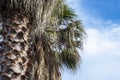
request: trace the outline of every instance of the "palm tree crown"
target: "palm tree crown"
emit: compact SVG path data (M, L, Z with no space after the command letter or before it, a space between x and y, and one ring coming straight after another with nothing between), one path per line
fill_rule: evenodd
M52 22L50 27L46 28L46 33L44 34L48 35L46 37L48 38L48 42L47 43L49 42L50 43L49 46L51 47L49 47L52 52L53 52L55 56L53 58L55 57L54 61L55 60L56 60L56 64L59 64L60 67L66 66L69 69L73 71L75 71L79 65L80 59L80 55L77 50L77 48L78 48L82 49L83 41L84 37L85 39L85 34L86 34L83 27L82 26L81 21L76 19L77 17L78 16L74 13L73 9L72 9L65 4L65 3L60 2L58 3L57 3L56 7L55 7L51 16L51 22ZM53 23L54 21L54 25Z

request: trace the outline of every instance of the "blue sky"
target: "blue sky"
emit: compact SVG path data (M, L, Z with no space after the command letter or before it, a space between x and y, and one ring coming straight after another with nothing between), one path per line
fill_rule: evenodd
M119 17L120 12L119 9L120 11L120 7L119 3L120 5L120 0L84 0L84 2L83 0L81 4L85 10L86 8L87 10L87 11L97 16L101 16L101 18L106 20L113 19L111 20L116 21L120 19L120 15Z
M75 11L79 16L85 28L85 30L87 33L87 37L84 44L84 49L82 53L79 54L82 56L82 61L81 66L77 71L75 74L70 73L70 71L65 70L62 74L63 77L61 78L64 80L120 80L120 15L119 17L120 11L120 0L68 0L68 2L67 2ZM80 50L79 52L81 52Z

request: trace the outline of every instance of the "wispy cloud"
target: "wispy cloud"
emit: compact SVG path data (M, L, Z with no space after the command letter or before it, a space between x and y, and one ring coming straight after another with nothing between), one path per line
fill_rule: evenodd
M81 68L82 69L78 70L78 73L74 75L70 74L67 72L66 71L63 75L63 80L120 80L120 68L119 70L120 64L120 24L118 23L116 23L111 20L107 20L107 21L103 19L98 16L87 11L87 9L84 9L84 8L81 3L82 3L83 0L67 0L69 1L67 2L72 4L68 4L73 8L74 8L76 12L79 16L82 21L83 25L85 26L85 30L87 33L87 38L84 45L84 53L82 57L82 61Z
M120 48L119 44L120 42L120 25L119 23L115 23L111 21L113 20L106 20L108 21L101 19L98 15L97 17L95 16L89 12L88 14L87 9L85 10L82 5L82 1L84 0L68 0L68 3L73 3L68 5L70 5L70 6L76 10L76 12L79 16L79 17L81 20L84 26L87 33L87 37L88 36L86 41L87 41L85 45L84 45L86 50L89 51L86 53L94 54L99 52L100 53L108 53L109 50L115 50L116 52L116 49Z
M72 79L77 80L119 80L120 78L120 68L119 70L120 64L119 65L120 59L120 44L119 46L120 42L120 25L110 25L113 27L109 28L101 29L92 28L88 28L86 29L87 35L88 36L86 40L86 43L84 45L84 54L82 54L83 56L82 55L82 60L81 69L79 69L77 74L73 75L68 73L69 72L65 72L63 78L66 78L62 80L71 80L69 79L74 80Z
M84 46L85 51L84 54L83 58L81 59L83 59L83 63L81 68L82 68L80 73L81 75L79 79L77 80L81 79L79 80L119 80L120 78L120 68L119 70L120 64L119 65L120 59L120 44L119 46L120 42L120 25L116 26L112 26L112 28L102 29L103 30L92 28L90 28L86 29L87 35L88 33L88 39L87 37L86 44Z
M85 50L85 52L87 55L102 54L109 54L107 55L112 54L116 55L116 54L120 56L120 52L119 54L120 50L120 44L119 46L120 42L120 36L119 38L120 34L120 25L116 25L113 27L112 25L112 28L105 28L100 30L100 29L91 28L87 28L86 31L88 36L86 42L84 46ZM110 24L109 26L111 26Z

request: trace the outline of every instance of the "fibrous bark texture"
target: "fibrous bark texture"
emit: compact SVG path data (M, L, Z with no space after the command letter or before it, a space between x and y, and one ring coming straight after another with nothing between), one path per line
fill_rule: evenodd
M46 40L43 38L45 38L43 34L39 39L40 39L37 43L37 45L35 46L37 50L36 61L37 61L37 65L35 67L35 71L34 78L32 79L39 80L61 80L61 75L59 71L59 66L57 65L55 65L53 58L55 55L51 52L47 49L49 49L48 46L45 46L46 44L44 40Z
M33 54L29 40L30 40L29 38L30 30L29 21L27 17L23 15L16 14L12 19L8 18L6 18L4 19L2 27L3 27L1 34L3 37L3 41L0 42L0 48L1 46L0 51L0 76L1 80L24 80L29 79L31 75L30 72L29 72L32 65L32 61L30 57L30 56L34 55Z
M61 80L61 75L60 77L59 69L53 68L55 67L49 64L51 63L47 63L45 62L49 62L50 57L49 52L46 56L46 52L44 52L43 44L41 40L42 40L42 36L44 32L45 28L49 26L50 16L55 4L56 4L57 0L0 0L0 20L1 18L0 25L2 26L2 30L0 33L1 36L2 34L2 40L0 40L0 80ZM37 35L38 39L35 39Z
M20 12L24 14L27 14L29 16L30 22L32 26L33 29L37 29L34 31L38 34L42 33L43 32L44 32L45 27L47 27L49 23L50 18L49 18L51 15L51 13L54 7L55 4L56 6L56 2L59 0L0 0L0 10L3 15L3 16L7 17L5 16L10 16L11 14L11 17L13 13L13 16L15 12L16 14L16 9L19 13Z

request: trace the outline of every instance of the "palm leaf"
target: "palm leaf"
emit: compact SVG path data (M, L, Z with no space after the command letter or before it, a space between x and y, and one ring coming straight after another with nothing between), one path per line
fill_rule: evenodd
M69 69L73 71L75 71L79 65L80 57L78 53L77 52L77 51L72 50L74 49L68 48L66 49L64 49L62 53L60 55L63 65L67 67Z

